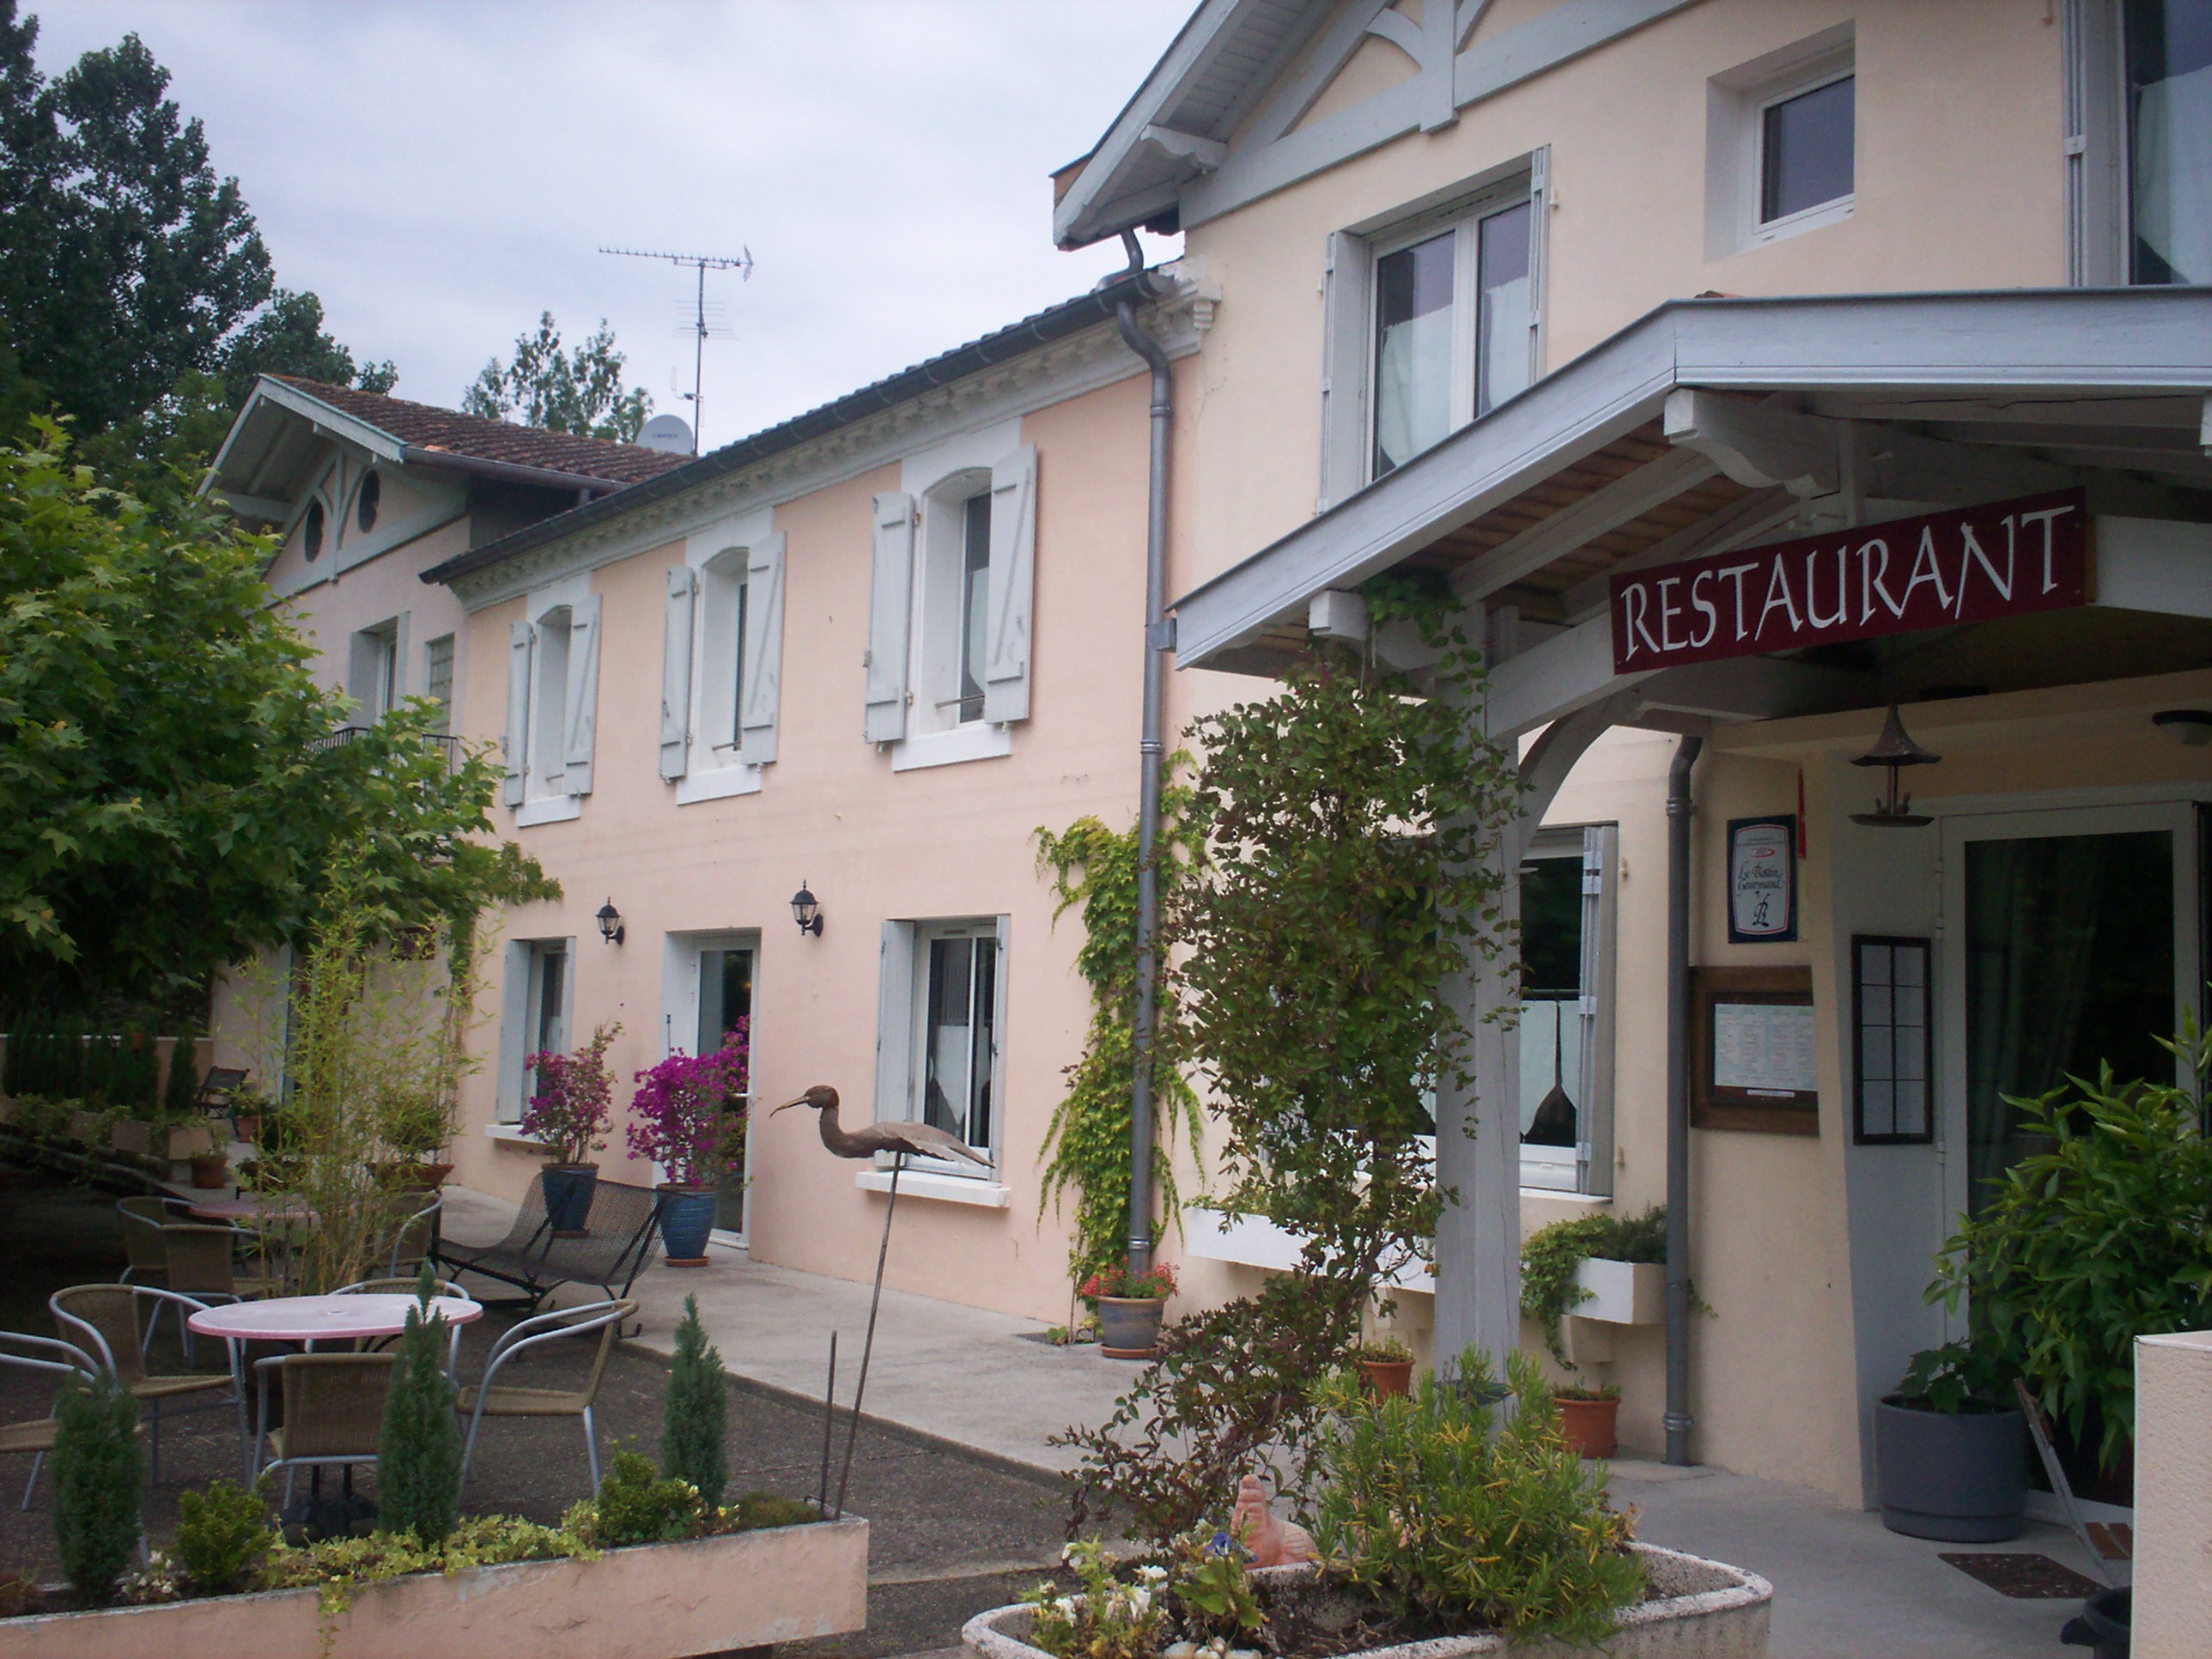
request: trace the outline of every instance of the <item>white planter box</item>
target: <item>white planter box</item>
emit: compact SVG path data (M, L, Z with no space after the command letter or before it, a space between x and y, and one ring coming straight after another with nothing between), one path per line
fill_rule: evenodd
M426 1659L673 1659L836 1634L865 1628L868 1523L854 1518L611 1551L596 1559L521 1562L451 1575L424 1574L356 1588L325 1644L318 1591L311 1589L0 1620L0 1652L10 1659L295 1659L321 1654L331 1659L383 1659L410 1654Z
M1601 1258L1584 1258L1577 1267L1576 1281L1591 1297L1570 1310L1574 1317L1615 1324L1655 1325L1665 1322L1665 1269L1662 1264L1632 1263Z
M1607 1659L1765 1659L1767 1650L1771 1584L1741 1569L1637 1542L1632 1547L1649 1560L1662 1560L1711 1587L1626 1609L1602 1650ZM1501 1659L1562 1659L1569 1653L1593 1653L1594 1650L1565 1648L1546 1638L1516 1644L1501 1634L1441 1638L1362 1651L1358 1659L1472 1659L1472 1656L1495 1656ZM963 1648L976 1659L1046 1659L1026 1638L1033 1626L1033 1609L1018 1605L992 1610L970 1620L962 1631ZM1255 1577L1311 1574L1314 1567L1261 1569Z

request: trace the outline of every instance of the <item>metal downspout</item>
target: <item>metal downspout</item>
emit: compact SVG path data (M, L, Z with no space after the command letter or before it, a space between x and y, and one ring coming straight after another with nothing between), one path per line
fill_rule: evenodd
M1700 736L1683 736L1669 769L1667 800L1668 859L1667 948L1668 1056L1666 1141L1666 1343L1665 1461L1669 1465L1690 1465L1689 1437L1693 1423L1689 1404L1688 1324L1690 1312L1689 1222L1688 1052L1691 829L1694 811L1691 773L1703 745Z
M1169 640L1165 615L1168 473L1172 410L1171 383L1166 352L1138 324L1134 302L1125 298L1116 304L1116 322L1122 339L1151 368L1150 443L1146 595L1145 660L1140 744L1140 793L1138 820L1138 877L1129 1222L1127 1257L1132 1272L1145 1272L1150 1266L1153 1243L1151 1229L1153 1104L1152 1049L1157 1024L1158 887L1156 855L1164 766L1162 679ZM1139 297L1157 301L1165 291L1146 270L1134 231L1123 230L1122 240Z

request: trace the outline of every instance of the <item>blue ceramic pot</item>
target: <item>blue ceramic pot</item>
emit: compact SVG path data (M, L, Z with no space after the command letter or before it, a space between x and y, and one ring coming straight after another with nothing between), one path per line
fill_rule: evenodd
M596 1182L596 1164L548 1164L542 1170L541 1179L546 1213L556 1236L581 1237L586 1232Z
M703 1265L706 1248L715 1218L718 1194L714 1188L664 1185L659 1188L659 1216L665 1256L671 1265Z

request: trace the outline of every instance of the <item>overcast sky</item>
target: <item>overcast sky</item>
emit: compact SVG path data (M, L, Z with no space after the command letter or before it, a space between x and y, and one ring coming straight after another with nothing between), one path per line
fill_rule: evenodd
M707 345L705 446L723 444L1083 290L1121 261L1117 246L1063 254L1051 246L1048 172L1093 144L1181 25L1194 0L732 0L720 4L386 0L374 5L200 0L25 0L40 21L39 64L48 73L135 30L173 76L171 96L205 125L216 169L239 177L284 285L320 295L333 332L360 356L397 362L399 395L450 406L483 365L550 307L572 342L606 316L657 410L687 414L691 377L691 272L594 252L600 245L753 257L750 282L710 273L707 294L732 335ZM1147 253L1171 257L1176 243L1153 238Z

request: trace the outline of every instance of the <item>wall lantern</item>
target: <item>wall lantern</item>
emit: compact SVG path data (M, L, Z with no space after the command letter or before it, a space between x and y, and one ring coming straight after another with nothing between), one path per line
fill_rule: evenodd
M625 940L626 931L620 915L610 898L596 914L599 928L604 939L610 943L619 945Z
M799 928L802 933L820 937L823 930L823 921L818 901L803 880L801 886L790 901L793 912Z
M2212 710L2192 708L2161 710L2152 716L2154 726L2167 733L2185 746L2198 748L2212 745Z
M1891 704L1883 731L1873 749L1851 761L1854 765L1864 767L1883 766L1887 770L1887 796L1878 799L1872 812L1850 814L1852 822L1872 827L1918 827L1933 822L1929 815L1911 812L1910 793L1900 793L1899 775L1903 767L1937 763L1942 757L1926 750L1910 739L1902 725L1898 705Z

